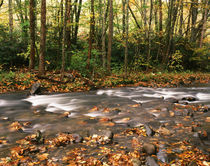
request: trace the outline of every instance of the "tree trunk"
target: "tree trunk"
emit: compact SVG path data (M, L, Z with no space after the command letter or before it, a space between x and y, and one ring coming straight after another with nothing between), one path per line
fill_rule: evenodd
M41 25L40 40L40 49L39 64L39 74L41 75L45 73L45 60L46 44L46 0L42 0L41 3Z
M61 79L63 79L64 75L65 68L66 52L66 40L67 42L66 38L67 40L66 31L67 20L68 6L68 0L65 0L65 10L64 17L63 28L63 32L62 47L62 60L61 75Z
M0 8L3 4L3 0L1 0L0 3Z
M162 0L159 0L159 31L161 34L162 30Z
M75 24L74 39L74 44L78 43L77 42L78 31L79 27L79 23L80 17L82 6L82 0L79 0L79 3L78 10L76 15Z
M155 31L158 32L158 14L157 16L158 9L158 5L156 4L158 4L157 0L155 0L155 9L154 13L155 17L154 15L155 21Z
M9 31L10 37L12 40L13 28L13 13L12 0L9 0L8 4L9 6Z
M92 51L92 47L94 36L95 21L94 8L94 0L91 0L91 11L90 20L90 24L89 39L89 45L88 52L87 65L87 69L91 68L90 67L90 63Z
M202 27L200 40L199 47L201 48L203 44L204 32L205 34L207 21L208 9L208 0L204 0L204 5L205 3L204 7L203 18L203 22Z
M29 5L29 10L30 26L30 62L29 67L30 71L32 69L34 69L35 65L35 11L34 13L35 9L35 0L30 0Z
M181 0L180 5L180 14L179 27L179 35L182 36L183 30L182 31L183 25L183 0Z
M107 12L106 8L107 10L106 5L106 0L104 0L103 16L102 25L102 51L103 65L104 70L106 66L106 22ZM108 3L107 6L108 8Z
M128 38L129 24L129 11L128 13L129 7L129 0L126 0L126 28L125 26L126 30L125 28L126 32L125 41L126 39L125 48L125 54L124 65L125 77L127 77L127 73L128 63Z
M110 6L109 15L109 27L108 42L108 48L107 63L107 69L110 74L111 72L111 61L112 45L113 29L113 0L109 0L110 4L109 2Z
M138 28L141 29L141 28L132 10L130 7L130 5L128 6L132 16Z
M125 28L126 30L125 26L126 18L125 19L126 15L125 7L126 3L126 0L122 0L122 12L123 16L122 20L123 34L123 40L125 37L125 30L126 32Z
M191 16L192 22L191 20L192 25L191 28L192 26L191 33L191 42L192 42L196 40L196 24L198 12L198 6L197 8L198 2L198 0L192 0L191 4L192 2L192 18Z
M148 49L147 62L148 66L147 64L147 71L149 67L149 63L151 56L151 34L150 36L151 30L152 17L153 5L153 0L150 0L150 12L149 23L148 38Z

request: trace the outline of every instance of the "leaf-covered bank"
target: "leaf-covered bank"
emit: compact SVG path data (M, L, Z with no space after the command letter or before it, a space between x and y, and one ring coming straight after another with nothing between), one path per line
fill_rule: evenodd
M63 79L61 79L61 74L57 72L47 72L45 76L39 76L38 73L33 73L21 71L3 73L3 71L0 76L0 93L13 92L27 90L29 90L34 83L37 82L41 83L42 91L46 93L57 92L68 92L83 91L87 91L96 89L101 88L131 86L157 87L171 87L188 86L192 86L198 84L205 84L209 83L210 79L210 74L208 73L148 73L131 73L126 79L124 75L116 74L112 74L111 76L107 76L95 78L90 79L82 76L82 75L75 71L71 72L66 72Z

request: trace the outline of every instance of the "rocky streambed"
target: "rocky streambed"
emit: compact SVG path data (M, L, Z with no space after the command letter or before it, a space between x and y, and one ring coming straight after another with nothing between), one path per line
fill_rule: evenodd
M24 94L8 94L0 95L0 165L132 165L136 166L141 165L147 165L151 166L160 165L209 165L210 139L210 87L182 88L151 88L135 87L108 89L88 92L47 95L38 95L26 97Z

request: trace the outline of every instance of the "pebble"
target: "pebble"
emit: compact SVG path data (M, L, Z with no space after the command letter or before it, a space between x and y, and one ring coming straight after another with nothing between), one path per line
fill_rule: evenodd
M149 156L146 158L146 165L149 166L159 166L159 165L153 157Z

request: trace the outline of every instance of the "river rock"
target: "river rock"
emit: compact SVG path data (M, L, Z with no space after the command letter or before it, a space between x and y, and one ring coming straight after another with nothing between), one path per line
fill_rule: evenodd
M156 146L154 144L148 143L144 143L143 146L143 151L147 153L149 155L155 154L156 152Z
M153 157L149 156L146 158L146 165L149 166L159 166L159 165Z
M171 103L178 103L178 99L174 98L168 98L164 100Z
M158 130L158 132L159 134L168 136L172 134L173 132L166 128L161 126Z
M141 161L137 158L133 158L132 161L133 166L141 166Z
M30 95L34 95L40 93L41 88L41 84L37 82L38 83L34 83L31 88L30 93Z
M74 137L74 142L77 143L81 143L83 141L83 137L78 134L74 133L76 134L72 134L73 139Z
M155 133L148 125L144 125L144 128L145 126L147 136L153 136Z
M158 151L157 156L158 160L159 160L164 163L169 163L175 159L177 157L173 154L168 154L165 149L159 149L159 153Z
M94 129L90 131L89 134L91 136L93 137L91 138L98 138L98 142L96 143L102 144L100 143L106 144L110 143L112 141L113 137L113 132L109 130L96 130Z
M161 125L162 124L158 121L151 121L146 124L153 130L158 130Z
M196 101L196 98L192 96L185 96L187 97L183 97L182 100L192 101Z

